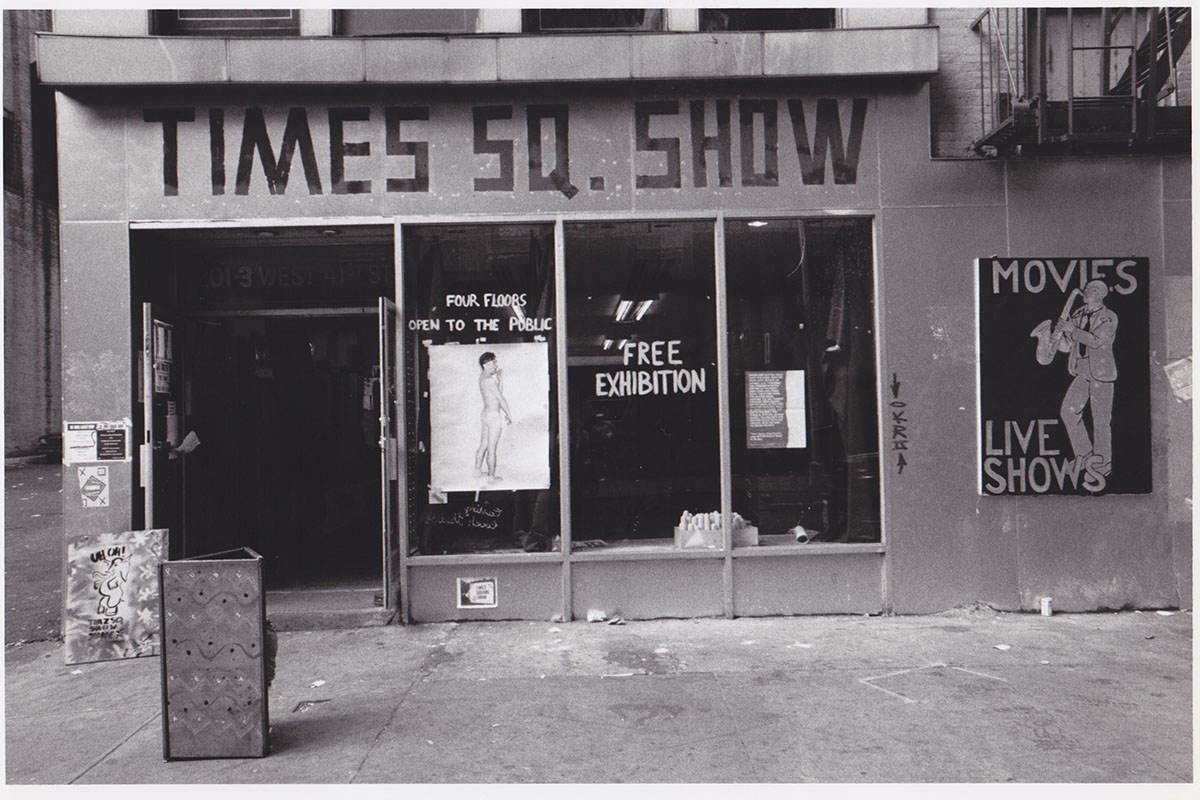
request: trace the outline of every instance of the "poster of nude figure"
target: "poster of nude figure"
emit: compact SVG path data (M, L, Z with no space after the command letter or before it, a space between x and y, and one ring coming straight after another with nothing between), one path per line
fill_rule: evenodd
M502 344L448 344L428 346L429 366L431 441L431 491L439 492L547 489L550 485L549 462L549 368L547 344L543 342Z
M985 495L1082 495L1150 493L1151 489L1149 310L1149 260L1143 257L1043 258L990 257L977 260L978 344L980 424L980 487Z

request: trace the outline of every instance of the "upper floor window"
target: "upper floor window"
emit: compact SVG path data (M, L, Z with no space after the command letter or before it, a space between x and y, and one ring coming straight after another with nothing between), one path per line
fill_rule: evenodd
M700 8L700 31L774 31L820 29L831 29L835 27L836 10L832 8L756 8L718 9Z
M522 30L526 32L561 33L607 31L657 31L663 29L661 9L612 9L574 8L570 9L535 9L522 11Z
M151 12L151 31L153 35L212 36L226 37L237 36L298 36L300 32L299 9L252 9L244 10L225 8L221 9L186 9Z
M334 34L344 36L383 36L443 34L476 32L479 10L466 8L373 8L336 10L334 14Z

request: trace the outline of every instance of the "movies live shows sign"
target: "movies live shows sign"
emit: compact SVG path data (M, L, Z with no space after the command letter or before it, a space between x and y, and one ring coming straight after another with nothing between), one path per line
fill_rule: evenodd
M1090 258L1073 257L1037 258L990 257L977 260L980 426L980 485L983 493L994 495L1060 494L1138 494L1151 492L1148 259L1132 257Z
M130 211L133 216L214 209L245 215L315 213L445 212L447 200L463 210L598 209L633 204L670 208L711 206L716 198L754 208L794 205L798 197L828 206L851 207L877 203L878 167L874 102L864 96L751 96L741 97L573 98L568 101L459 103L385 102L337 105L220 105L178 104L127 109L125 127ZM82 140L98 132L71 131Z

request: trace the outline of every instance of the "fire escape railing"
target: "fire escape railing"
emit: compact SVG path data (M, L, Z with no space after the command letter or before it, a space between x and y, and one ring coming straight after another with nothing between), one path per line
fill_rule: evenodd
M1041 151L1099 147L1132 150L1190 150L1190 105L1180 105L1177 63L1190 43L1191 7L1068 8L987 8L969 25L979 40L979 90L980 136L974 141L977 152L1011 153L1028 146Z
M970 29L979 34L979 62L981 129L985 133L999 127L1012 116L1015 103L1026 101L1027 41L1022 9L1010 8L987 8L972 22Z

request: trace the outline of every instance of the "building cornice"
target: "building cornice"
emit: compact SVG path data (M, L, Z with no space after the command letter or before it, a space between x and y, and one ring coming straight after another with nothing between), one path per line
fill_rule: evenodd
M39 34L37 40L38 75L44 84L55 86L269 85L362 84L458 85L777 78L850 78L880 76L928 76L938 70L938 38L935 26L778 32L472 36L366 39L329 37L273 38L136 37Z

